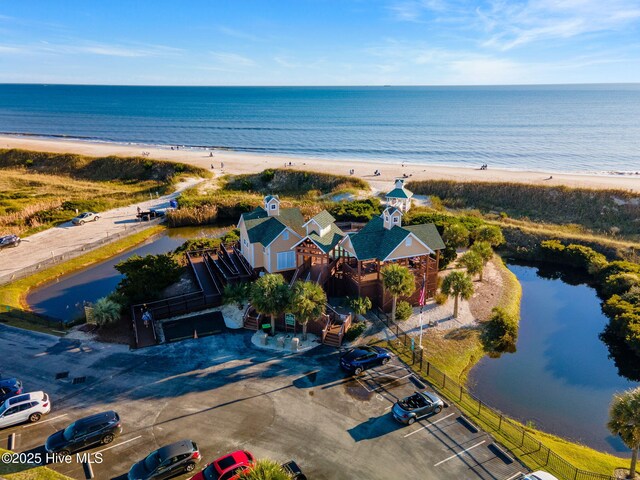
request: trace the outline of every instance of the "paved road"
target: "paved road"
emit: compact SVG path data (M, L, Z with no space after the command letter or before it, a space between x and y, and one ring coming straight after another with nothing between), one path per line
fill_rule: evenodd
M76 226L68 222L25 238L17 248L8 249L0 252L0 277L9 279L12 274L25 268L36 265L53 257L80 249L83 245L87 245L109 236L124 232L137 223L136 216L138 206L144 210L155 207L160 208L167 207L171 199L177 197L179 193L201 181L200 179L188 179L178 185L176 191L168 195L144 202L99 213L100 217L98 221Z
M410 372L397 359L356 379L344 375L337 366L338 352L323 345L307 353L289 356L260 350L251 345L249 332L242 331L155 347L132 352L121 346L67 340L0 326L0 349L3 353L2 374L21 377L27 390L45 389L52 398L53 411L39 423L0 429L0 445L5 445L10 432L18 433L16 452L42 452L45 437L80 417L109 409L119 411L125 432L110 445L96 447L86 452L104 454L104 463L94 465L96 479L123 479L131 464L160 446L187 437L197 442L206 463L234 449L248 449L259 458L267 457L283 462L294 458L311 479L365 479L416 478L473 480L478 479L507 480L525 469L516 462L507 464L487 448L491 440L485 433L472 433L460 420L460 413L453 407L446 408L440 414L410 426L401 426L390 417L392 402L416 390ZM74 461L70 464L52 464L53 468L74 478L84 479L82 467ZM69 371L69 379L55 380L55 372ZM86 375L86 383L73 385L72 378Z

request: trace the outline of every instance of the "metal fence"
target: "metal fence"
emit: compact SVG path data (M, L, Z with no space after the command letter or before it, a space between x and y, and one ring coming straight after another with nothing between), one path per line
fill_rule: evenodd
M63 262L77 257L107 244L129 236L161 222L162 218L144 222L136 223L122 231L118 233L112 233L106 232L104 237L89 244L85 244L77 248L61 254L53 256L37 263L11 273L0 276L0 285L6 284L21 279L45 269ZM25 240L22 245L25 246L27 240Z
M392 347L401 358L409 364L431 383L434 388L451 402L460 407L468 416L477 420L485 430L492 434L517 457L530 467L543 469L555 475L562 480L617 480L614 476L590 472L579 469L537 440L522 427L498 411L490 407L428 361L422 349L412 348L412 336L403 331L398 325L393 323L383 314L376 315L397 338L391 341Z

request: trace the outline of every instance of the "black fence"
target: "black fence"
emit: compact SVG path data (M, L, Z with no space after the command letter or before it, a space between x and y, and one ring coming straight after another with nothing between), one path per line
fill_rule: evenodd
M401 359L410 365L432 384L434 388L451 402L455 404L470 417L475 419L480 425L528 466L534 469L541 469L553 474L562 480L617 480L614 476L585 471L577 468L536 439L522 427L498 411L490 407L428 361L422 350L416 347L412 349L412 336L403 331L397 324L392 323L386 315L378 313L378 317L395 336L395 340L391 340L391 345Z

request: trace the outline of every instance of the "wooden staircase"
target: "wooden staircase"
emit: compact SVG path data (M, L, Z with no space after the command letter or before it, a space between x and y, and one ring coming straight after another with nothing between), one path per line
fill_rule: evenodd
M257 331L260 325L260 320L262 315L257 313L250 305L245 312L243 319L243 327L246 329Z
M331 325L327 331L323 341L324 344L337 348L341 346L341 325Z

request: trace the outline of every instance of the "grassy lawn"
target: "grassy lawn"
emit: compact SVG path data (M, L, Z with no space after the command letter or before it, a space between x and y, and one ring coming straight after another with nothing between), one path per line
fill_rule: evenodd
M7 480L71 480L70 478L54 471L46 467L30 466L32 465L7 464L0 462L0 474ZM0 455L10 451L0 448Z
M25 278L0 287L0 319L6 324L17 327L58 335L63 333L56 330L56 326L51 328L39 317L29 312L25 299L29 290L58 277L81 269L98 262L105 260L126 250L165 230L165 226L155 226L109 244L103 247L52 267Z

